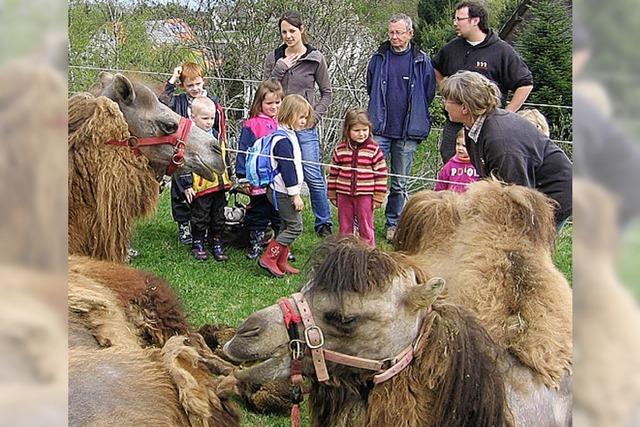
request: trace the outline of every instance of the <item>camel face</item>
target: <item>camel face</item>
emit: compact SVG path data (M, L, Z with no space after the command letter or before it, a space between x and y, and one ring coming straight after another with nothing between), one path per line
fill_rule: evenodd
M315 323L323 332L325 349L360 357L380 360L394 357L417 337L425 311L442 291L445 282L439 280L420 283L412 269L399 263L388 254L353 243L342 245L327 257L315 276L305 287L302 292L311 309ZM290 364L289 339L280 308L275 304L251 315L239 328L234 338L224 346L224 353L236 362L262 361L256 365L235 373L240 380L260 383L288 377ZM307 356L303 368L306 375L313 375L313 366ZM368 267L373 263L380 269L370 275ZM335 284L345 284L336 290ZM331 376L332 370L331 363L328 367ZM302 326L298 332L303 336ZM339 260L342 265L334 264Z
M140 83L133 83L120 73L115 75L103 74L101 78L101 94L117 103L128 125L130 134L140 138L149 137L159 137L172 134L177 131L180 117L168 107L161 103L153 92L147 87ZM193 125L187 136L184 157L184 168L192 171L206 179L213 179L213 173L223 173L224 165L219 144L215 138ZM150 164L158 174L162 175L171 161L174 151L174 147L167 144L140 147L140 151L149 159Z

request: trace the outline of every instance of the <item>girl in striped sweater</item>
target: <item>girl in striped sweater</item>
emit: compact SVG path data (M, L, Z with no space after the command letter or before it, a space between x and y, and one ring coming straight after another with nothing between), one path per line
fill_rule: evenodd
M344 120L343 133L343 139L336 147L333 153L328 182L329 199L338 208L339 226L339 234L353 234L355 221L357 221L360 238L371 246L375 246L373 210L383 204L387 191L387 168L383 154L379 147L371 137L371 123L365 110L357 109L347 112Z

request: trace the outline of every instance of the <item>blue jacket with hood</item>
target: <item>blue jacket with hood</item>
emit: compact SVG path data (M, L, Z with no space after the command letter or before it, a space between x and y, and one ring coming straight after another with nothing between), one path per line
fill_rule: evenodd
M428 55L419 49L415 44L411 43L413 58L413 64L410 82L408 106L403 133L403 138L411 139L420 141L427 138L431 127L431 121L429 107L434 98L436 87L435 73ZM373 129L373 133L379 135L385 135L385 130L388 106L386 101L388 77L389 73L387 55L391 46L389 41L382 44L378 50L372 57L369 63L367 73L367 89L369 96L369 105L368 110Z

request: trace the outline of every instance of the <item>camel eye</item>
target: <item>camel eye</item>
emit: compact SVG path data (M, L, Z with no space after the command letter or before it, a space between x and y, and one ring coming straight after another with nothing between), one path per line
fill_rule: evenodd
M163 133L168 135L176 132L178 128L178 124L174 122L162 121L158 121L158 125L160 129Z
M358 316L345 316L341 313L335 312L327 312L324 317L325 322L330 325L342 332L349 332L353 330L357 325L358 321Z

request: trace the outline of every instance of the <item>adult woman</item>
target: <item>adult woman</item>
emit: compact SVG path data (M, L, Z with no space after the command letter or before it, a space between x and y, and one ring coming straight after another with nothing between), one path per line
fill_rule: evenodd
M298 12L287 12L279 19L278 26L283 44L267 55L264 66L264 79L274 78L280 81L286 95L295 94L303 96L313 108L314 123L318 123L319 119L327 112L332 96L332 91L326 61L321 52L308 43L306 28ZM332 228L330 207L328 199L326 182L321 167L317 164L320 160L320 150L318 133L315 126L297 132L302 154L304 175L304 179L309 189L312 208L315 218L315 231L322 237L331 234ZM315 88L316 84L320 92L320 99L316 101L315 96Z
M493 175L506 182L535 188L557 202L555 216L556 224L559 228L571 214L572 202L572 165L565 153L528 121L515 113L500 108L500 92L496 84L481 74L469 71L459 71L442 82L441 91L449 118L453 122L462 123L466 129L466 146L472 162L481 178Z

